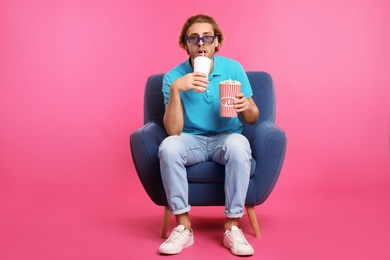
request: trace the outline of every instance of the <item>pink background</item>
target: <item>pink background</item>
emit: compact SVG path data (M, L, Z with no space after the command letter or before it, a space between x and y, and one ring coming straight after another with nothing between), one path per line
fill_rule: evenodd
M131 160L128 141L130 133L142 125L143 90L147 77L154 73L165 72L188 57L177 45L178 34L186 18L197 13L207 13L216 19L226 36L226 41L219 54L239 60L246 70L268 71L274 78L277 95L277 122L288 134L288 148L280 179L270 199L257 211L260 219L264 213L264 236L255 249L269 259L278 259L279 247L292 259L342 259L356 252L354 258L377 255L381 260L390 257L386 242L389 233L390 163L389 157L390 117L390 15L390 2L383 0L339 0L319 1L301 0L231 1L219 0L200 2L174 1L68 0L0 0L0 231L0 259L86 259L92 255L96 259L126 259L135 254L129 241L144 234L131 231L141 221L151 221L157 231L138 244L137 248L149 248L154 257L159 244L158 231L162 209L152 204L141 187ZM115 211L117 233L103 232L100 228ZM323 250L328 251L322 258L312 256ZM95 226L90 223L94 216L99 216ZM327 237L314 243L312 237ZM366 246L363 251L349 249ZM272 242L266 239L277 233ZM298 250L304 244L310 249ZM132 219L136 215L149 217Z

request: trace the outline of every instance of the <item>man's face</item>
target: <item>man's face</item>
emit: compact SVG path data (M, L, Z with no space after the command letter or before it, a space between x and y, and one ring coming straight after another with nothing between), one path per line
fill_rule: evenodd
M218 39L217 36L212 44L204 44L204 43L201 39L198 44L194 45L192 45L187 42L186 44L186 48L190 55L192 61L197 56L202 56L202 55L204 51L204 56L206 56L210 58L212 58L215 52L215 49L218 45ZM214 35L214 31L212 25L208 23L196 23L194 24L188 28L187 36L196 36L200 37L207 36L207 35L212 36Z

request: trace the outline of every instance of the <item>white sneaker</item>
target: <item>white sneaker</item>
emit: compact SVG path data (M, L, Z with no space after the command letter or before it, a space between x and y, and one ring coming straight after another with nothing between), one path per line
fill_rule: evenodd
M168 239L163 243L160 245L159 249L159 253L162 254L176 254L180 253L183 249L190 246L194 244L194 238L193 234L182 225L178 225L178 226L174 228Z
M224 234L223 245L228 248L231 249L232 254L240 256L252 255L254 254L254 250L253 248L248 242L245 238L243 233L242 230L235 226L233 226L230 230L226 230Z

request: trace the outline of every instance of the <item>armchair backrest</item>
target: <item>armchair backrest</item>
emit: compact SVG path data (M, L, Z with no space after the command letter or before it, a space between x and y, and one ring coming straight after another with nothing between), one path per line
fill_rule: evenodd
M253 129L261 122L268 120L275 122L276 105L275 104L275 92L272 78L267 72L249 71L247 74L253 90L253 99L260 111L260 116L258 122L253 125L248 125L243 123L244 128L242 133L249 139L251 139ZM162 84L164 73L156 74L149 77L146 83L146 86L144 94L144 123L153 122L164 128L163 123L163 116L165 111L164 100L162 90Z

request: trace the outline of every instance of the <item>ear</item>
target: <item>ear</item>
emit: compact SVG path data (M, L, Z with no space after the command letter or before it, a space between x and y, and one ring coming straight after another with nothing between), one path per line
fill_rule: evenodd
M216 37L214 41L214 46L215 48L219 47L218 37Z
M189 51L188 44L189 43L185 43L184 47L183 45L184 50L186 50L188 54Z
M216 37L214 41L214 46L217 47L218 47L219 43L218 41L218 37Z
M182 45L182 48L186 51L188 55L190 55L189 51L189 47L187 42L186 41L184 45Z

